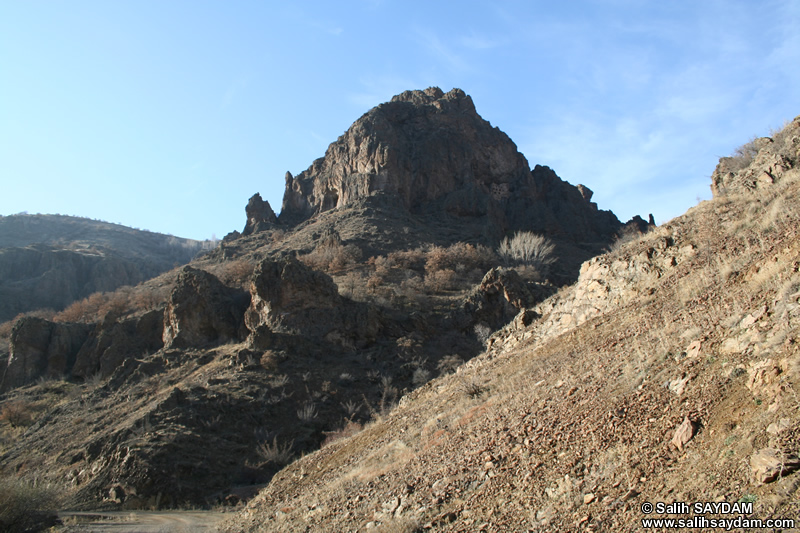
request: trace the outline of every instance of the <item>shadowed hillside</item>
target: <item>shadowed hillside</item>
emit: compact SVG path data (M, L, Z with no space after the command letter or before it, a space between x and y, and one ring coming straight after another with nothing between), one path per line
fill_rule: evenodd
M212 244L129 228L116 224L82 218L57 215L13 215L0 217L0 323L8 320L20 313L41 309L61 310L73 302L97 292L112 291L123 285L136 285L178 265L187 263L204 248L210 248Z

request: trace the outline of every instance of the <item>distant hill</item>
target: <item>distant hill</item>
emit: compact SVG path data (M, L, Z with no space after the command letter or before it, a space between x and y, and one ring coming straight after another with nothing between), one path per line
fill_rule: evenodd
M139 230L116 224L77 217L57 215L23 215L0 216L0 322L8 320L20 313L46 308L58 311L75 301L98 291L112 291L123 285L134 285L174 267L188 262L205 248L211 248L210 243Z

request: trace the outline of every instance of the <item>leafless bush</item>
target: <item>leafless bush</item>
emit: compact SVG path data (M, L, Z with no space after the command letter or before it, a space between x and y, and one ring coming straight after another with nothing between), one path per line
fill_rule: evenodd
M440 370L441 374L446 374L454 372L460 366L465 362L459 355L453 354L444 356L437 365L437 368Z
M258 445L257 451L262 460L266 463L271 463L278 466L284 466L290 463L293 458L292 448L295 441L291 441L279 444L276 437L273 438L272 443L267 442L263 442Z
M240 287L247 283L252 275L254 268L253 264L245 260L240 259L240 260L231 261L223 264L218 273L218 277L223 283L227 285Z
M26 531L42 531L55 523L53 509L57 502L56 494L52 488L34 484L10 477L0 478L0 533L14 533Z
M424 368L420 367L414 370L412 377L412 383L418 387L425 384L429 381L431 377L431 372Z
M310 421L314 419L318 416L318 412L315 404L311 402L308 402L301 408L297 410L297 415L300 420L306 422Z
M131 307L136 310L152 310L162 305L167 299L169 295L169 287L155 287L139 286L131 296L130 303Z
M357 414L360 409L360 404L357 403L351 400L347 400L349 401L341 403L341 405L347 414L350 419Z
M425 267L426 272L430 273L447 269L451 270L468 271L476 268L482 271L486 271L497 263L497 257L491 249L482 245L474 245L462 242L458 242L446 248L435 246L430 249L427 253Z
M729 171L735 172L749 166L759 151L759 137L753 137L750 141L736 148L733 155L725 160Z
M399 251L388 254L387 259L390 263L398 268L422 271L426 260L426 252L421 247L413 250Z
M487 388L480 384L474 381L469 381L462 383L461 388L462 392L471 398L475 398L479 397L487 391Z
M424 285L425 289L429 292L438 293L453 289L455 285L456 273L450 269L446 269L433 272L425 276Z
M553 254L555 246L550 240L543 236L535 234L531 232L518 232L510 239L507 237L502 241L498 250L498 254L509 264L513 264L517 263L531 265L539 271L542 276L546 275L550 265L555 262L555 258Z
M20 400L5 404L0 411L0 421L6 421L13 427L23 427L30 426L33 422L33 411L29 402Z
M624 226L620 231L614 242L609 247L610 252L618 250L627 244L641 239L643 235L635 226Z
M282 374L276 376L271 379L268 383L271 388L278 388L286 386L289 383L290 379L288 375Z
M491 328L483 323L479 323L474 326L474 332L478 341L480 343L485 345L491 335Z
M348 419L341 429L325 432L326 437L320 447L324 447L340 439L349 437L358 433L363 429L363 425L357 422Z
M356 263L361 259L362 253L359 247L353 244L343 245L337 242L326 242L307 254L299 256L299 260L311 268L327 272L338 272Z

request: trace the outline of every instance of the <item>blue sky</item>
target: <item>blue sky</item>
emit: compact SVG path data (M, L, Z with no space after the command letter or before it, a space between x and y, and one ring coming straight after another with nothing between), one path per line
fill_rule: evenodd
M755 135L765 135L800 113L800 1L552 1L438 2L367 0L344 2L301 2L190 0L39 1L0 0L0 215L24 211L78 215L201 240L243 228L245 202L257 191L279 211L286 172L301 173L366 110L405 90L438 86L447 91L456 86L471 95L481 116L507 133L532 165L548 165L565 180L590 186L600 207L614 211L620 219L653 213L660 224L710 196L708 179L718 160Z

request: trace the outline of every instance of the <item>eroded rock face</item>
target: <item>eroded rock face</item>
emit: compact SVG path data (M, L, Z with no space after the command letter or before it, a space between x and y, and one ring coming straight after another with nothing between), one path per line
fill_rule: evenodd
M163 342L166 348L174 347L179 348L204 345L236 339L242 336L242 316L249 302L247 294L227 287L210 273L188 266L181 270L164 313Z
M575 187L563 181L548 167L537 166L531 171L527 161L506 134L492 126L478 115L471 98L458 88L446 93L434 87L421 91L407 91L368 112L352 125L350 129L328 148L325 157L315 161L310 168L295 177L287 173L286 186L280 218L281 222L294 225L324 211L346 205L380 191L397 196L405 208L414 213L448 214L453 217L484 218L497 234L519 229L529 230L576 239L608 238L620 228L620 223L612 213L598 210L588 189Z
M247 235L268 229L278 222L277 218L269 203L263 200L258 192L249 199L246 209L247 223L241 235Z
M108 377L127 357L140 356L145 353L156 351L163 346L163 310L154 310L137 317L118 321L112 317L97 326L77 353L72 371L73 375L84 379L94 375L99 372L101 376Z
M368 306L347 300L339 295L337 286L329 275L310 269L293 258L278 260L265 260L256 267L252 280L250 306L245 314L245 324L251 333L250 342L257 348L264 348L268 346L271 334L276 333L321 338L345 346L360 346L373 341L377 335L380 325L376 312Z
M496 267L487 272L479 286L466 298L459 313L462 328L478 323L486 324L492 330L497 329L507 324L524 308L534 305L536 299L515 270Z
M730 193L754 191L768 188L779 181L800 175L800 117L797 117L781 131L771 138L767 137L757 138L740 148L740 153L735 156L721 158L712 176L711 189L714 197Z
M1 393L30 383L43 376L52 377L60 377L70 373L78 352L94 326L85 324L57 324L40 318L26 317L16 323L12 331L9 356L5 373L0 386Z

